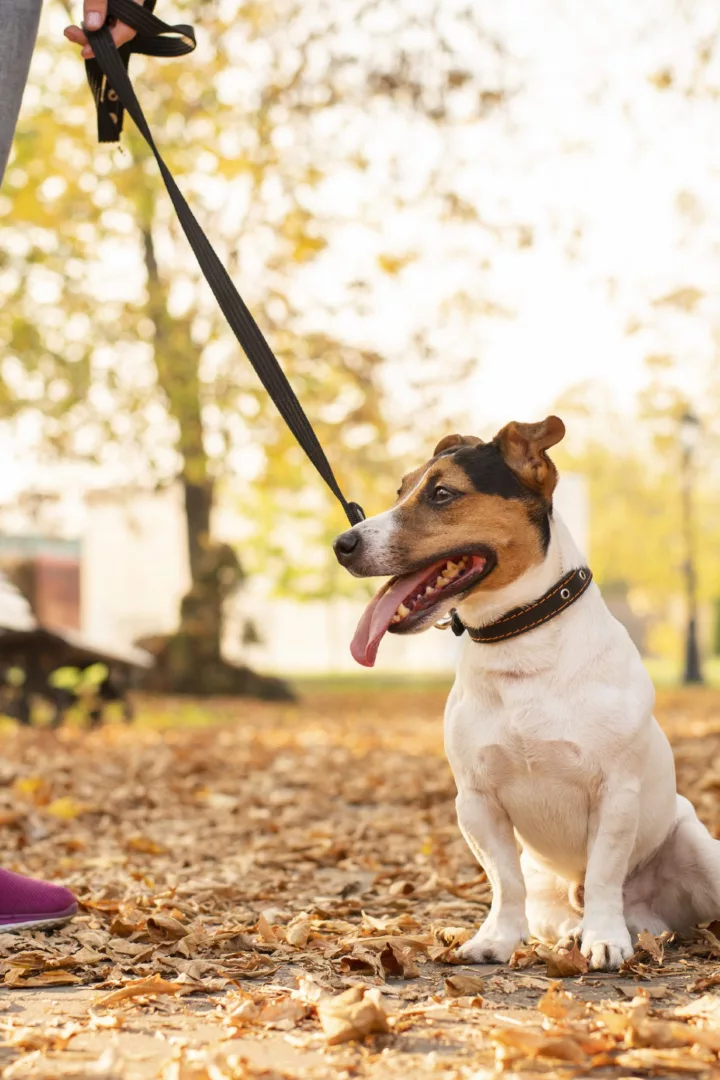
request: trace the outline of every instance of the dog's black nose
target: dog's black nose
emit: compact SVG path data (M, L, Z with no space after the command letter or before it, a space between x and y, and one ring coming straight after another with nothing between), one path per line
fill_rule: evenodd
M358 529L353 528L346 531L338 536L335 540L333 546L336 556L341 565L347 565L358 551L361 540L361 536Z

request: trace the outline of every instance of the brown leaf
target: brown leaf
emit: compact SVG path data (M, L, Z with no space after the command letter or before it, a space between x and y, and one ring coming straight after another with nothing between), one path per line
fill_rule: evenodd
M667 998L671 993L670 989L666 985L660 984L648 983L642 987L643 992L649 996L652 1000ZM630 999L634 999L638 992L638 987L634 986L630 987L619 984L615 987L623 996Z
M577 944L575 942L570 950L558 949L552 949L543 945L536 946L537 954L545 961L547 973L551 978L561 978L577 976L586 973L589 967L588 960L582 954Z
M20 967L26 970L43 970L50 967L52 962L53 957L48 953L38 950L24 950L8 957L7 962L13 966Z
M166 853L167 849L150 838L142 835L136 835L129 838L125 841L125 846L128 850L140 853L154 855L161 855Z
M289 945L298 948L304 948L308 941L312 924L310 917L303 915L291 921L286 930L286 940Z
M486 978L476 975L455 974L447 977L444 981L444 989L446 997L453 998L481 995L486 986Z
M584 1004L576 1001L569 992L564 991L560 983L552 983L537 1006L539 1012L555 1020L573 1019L584 1015L586 1010Z
M358 986L351 988L338 996L320 1001L317 1006L318 1016L328 1044L333 1045L348 1041L355 1041L374 1033L384 1033L389 1031L388 1017L378 990Z
M281 1030L290 1030L306 1017L309 1009L298 1000L288 997L264 1006L257 1017L257 1022L274 1029Z
M517 1050L529 1058L546 1057L583 1065L587 1060L587 1055L580 1046L575 1038L569 1035L558 1035L553 1032L544 1031L538 1032L519 1027L505 1027L490 1030L489 1038L502 1046Z
M7 1033L5 1041L6 1045L26 1051L45 1050L65 1050L74 1036L84 1030L81 1024L75 1023L69 1023L60 1028L41 1031L36 1028L22 1028L13 1030Z
M493 975L487 981L487 988L494 992L505 993L514 993L517 989L519 980L500 975Z
M720 996L709 994L704 994L701 998L678 1007L674 1011L675 1015L681 1017L700 1017L704 1019L711 1019L720 1025Z
M113 919L109 927L110 933L113 937L129 937L139 930L144 929L146 920L145 916L141 913L132 912L130 915L122 916L118 914Z
M173 941L178 940L186 936L188 932L187 928L178 920L168 915L158 913L147 918L146 928L151 941Z
M112 1007L125 1001L138 997L152 997L162 995L177 995L190 992L194 989L203 989L199 986L190 985L176 981L172 982L164 980L158 974L148 978L131 981L121 988L95 1001L93 1007Z
M338 962L338 970L343 973L359 973L384 978L384 972L382 964L380 951L358 944L354 946L352 953L341 957Z
M76 966L93 965L105 961L110 961L107 956L92 949L86 946L82 946L78 951L74 953L68 958L67 963Z
M135 942L119 937L110 940L106 947L110 951L123 956L138 957L142 955L151 955L153 950L145 943Z
M697 928L695 932L697 937L701 941L702 945L698 950L699 954L711 957L715 959L720 959L720 941L709 929L703 928Z
M642 952L647 953L656 963L661 964L663 960L664 949L663 942L651 934L643 929L638 936L635 953Z
M5 975L4 982L5 986L26 987L38 987L64 985L75 985L84 981L81 977L64 970L49 970L24 978L24 969L12 968Z
M522 946L514 952L509 962L509 967L522 970L542 963L542 959L538 954L536 945Z
M413 959L410 949L388 942L380 953L380 963L384 974L388 977L397 977L409 979L419 976L419 968Z
M264 913L260 915L255 928L257 933L261 936L262 940L269 944L277 944L279 941L278 935L268 921Z

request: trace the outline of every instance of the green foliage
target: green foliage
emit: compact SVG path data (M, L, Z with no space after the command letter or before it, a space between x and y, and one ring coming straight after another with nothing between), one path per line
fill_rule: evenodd
M5 241L0 259L0 417L24 419L38 427L46 451L111 466L128 480L165 481L178 475L213 499L218 480L257 479L248 506L285 589L301 585L280 558L288 523L322 545L342 524L341 516L282 424L216 309L176 223L154 161L128 119L121 149L96 146L91 102L82 67L57 34L65 15L49 10L37 52L31 88L0 204ZM179 62L133 57L132 76L165 158L279 356L350 497L371 503L391 490L388 456L388 391L378 353L334 329L343 323L342 299L313 303L315 326L302 313L304 272L332 247L337 259L339 228L358 216L380 227L375 209L360 200L346 216L332 188L361 191L371 168L365 147L379 123L402 130L405 138L428 140L493 110L502 100L502 49L485 34L472 10L451 5L440 20L410 4L351 2L319 5L290 0L225 4L179 0L171 19L196 23L200 44L196 54ZM435 168L424 183L382 190L387 216L421 201L438 220L448 220L459 204L450 155L439 149ZM393 278L413 262L412 251L386 251L378 261L377 272ZM387 160L374 164L392 177L406 168L401 141ZM202 521L190 524L190 542L207 542ZM360 311L366 282L357 280L350 299ZM316 575L307 587L313 594L328 588ZM465 201L463 219L470 229L474 212ZM423 373L427 395L429 363Z
M67 666L59 668L52 672L48 679L48 684L53 688L71 691L80 697L94 697L99 687L109 675L109 670L105 664L99 662L82 669Z
M664 400L659 393L643 395L641 416L621 415L592 383L571 389L555 406L568 425L569 436L553 455L560 469L580 472L588 479L591 516L589 554L594 573L601 586L625 582L648 611L663 612L670 598L683 595L682 571L684 558L680 480L680 452L677 418L685 401L670 391ZM695 505L699 598L705 602L717 598L720 579L720 492L713 478L697 467Z

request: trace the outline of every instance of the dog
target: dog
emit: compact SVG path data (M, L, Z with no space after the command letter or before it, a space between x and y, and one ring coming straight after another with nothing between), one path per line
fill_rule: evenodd
M339 562L357 577L392 576L363 614L350 649L357 661L371 667L383 633L408 634L425 631L452 608L455 631L464 634L456 677L445 712L445 747L457 786L456 808L460 830L492 886L492 903L486 921L458 953L465 963L505 963L528 937L569 948L576 941L592 970L616 970L631 954L639 932L682 931L720 916L720 842L711 837L688 800L677 794L673 756L668 740L653 716L654 688L630 636L609 612L576 544L552 504L559 473L546 452L566 434L562 421L554 415L537 424L509 423L489 443L472 436L449 435L438 444L431 459L403 479L395 506L344 531L333 544Z

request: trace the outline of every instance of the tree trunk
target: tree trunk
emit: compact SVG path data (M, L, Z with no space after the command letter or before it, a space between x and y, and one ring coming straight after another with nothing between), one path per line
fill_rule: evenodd
M244 578L236 553L227 545L213 542L210 527L215 491L203 439L201 392L198 367L199 352L192 341L189 320L169 318L167 311L167 287L159 274L150 224L143 231L148 298L146 311L154 326L154 350L159 382L167 397L169 412L179 426L178 450L182 460L181 480L183 485L191 584L190 590L181 601L179 630L173 636L145 639L144 644L155 656L156 664L145 685L158 691L193 694L238 694L278 700L292 700L292 693L282 680L258 675L247 667L228 664L221 655L225 603Z

